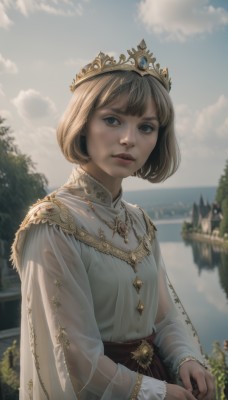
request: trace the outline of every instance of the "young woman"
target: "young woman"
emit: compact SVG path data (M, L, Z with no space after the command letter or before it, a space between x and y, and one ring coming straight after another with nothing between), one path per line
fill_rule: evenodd
M118 62L101 52L93 62L82 69L72 84L73 97L58 127L58 140L65 157L76 165L68 181L64 186L32 207L18 231L13 247L13 259L22 280L21 365L20 399L47 400L79 399L88 400L170 400L185 399L213 400L214 396L213 378L204 366L204 360L199 347L187 331L189 321L181 308L179 301L170 289L156 236L156 228L145 212L138 207L123 201L121 185L124 178L134 175L153 182L163 181L178 169L179 155L174 132L174 115L172 103L169 95L170 81L167 69L161 69L142 40L136 50L128 51L129 59L121 55Z

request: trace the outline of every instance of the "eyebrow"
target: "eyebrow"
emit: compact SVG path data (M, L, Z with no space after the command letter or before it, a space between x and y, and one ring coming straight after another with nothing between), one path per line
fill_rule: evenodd
M105 108L107 109L102 109L106 112L108 111L123 115L125 114L125 111L122 110L118 108ZM150 116L146 117L142 117L143 119L143 120L147 121L156 120L158 122L159 122L158 118L155 116Z

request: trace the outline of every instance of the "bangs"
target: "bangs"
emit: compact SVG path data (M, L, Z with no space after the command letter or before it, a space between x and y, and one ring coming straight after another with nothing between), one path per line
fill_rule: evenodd
M74 94L58 126L57 133L58 142L66 159L72 163L81 164L85 164L90 160L86 146L86 136L88 125L95 111L100 108L108 107L112 104L118 105L121 99L121 108L123 112L129 115L143 116L147 111L149 102L154 101L156 116L159 121L159 128L157 144L142 168L133 174L154 183L163 181L173 174L178 167L180 160L180 155L178 146L176 140L174 126L174 112L172 102L168 92L160 82L154 77L150 75L141 76L135 72L131 71L115 71L96 76L83 82L75 89Z
M112 103L118 101L119 98L126 97L126 105L123 112L129 115L133 115L142 116L146 111L148 103L148 100L152 98L155 102L160 126L165 126L173 115L173 108L167 91L156 79L151 76L147 75L143 77L134 72L130 71L126 72L122 72L108 73L99 79L103 80L102 89L94 105L95 109L103 108Z

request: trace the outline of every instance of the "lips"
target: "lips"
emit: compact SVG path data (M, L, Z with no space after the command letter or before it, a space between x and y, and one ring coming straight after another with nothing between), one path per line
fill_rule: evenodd
M112 156L115 158L119 158L124 160L128 160L135 161L135 158L131 155L127 153L122 153Z

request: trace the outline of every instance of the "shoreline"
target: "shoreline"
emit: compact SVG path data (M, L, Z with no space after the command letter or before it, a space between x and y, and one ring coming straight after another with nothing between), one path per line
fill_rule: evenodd
M223 252L228 252L228 240L225 240L221 238L210 235L199 233L193 232L195 233L186 232L182 232L182 238L186 240L195 241L197 241L211 244L212 245L218 246L219 250Z

